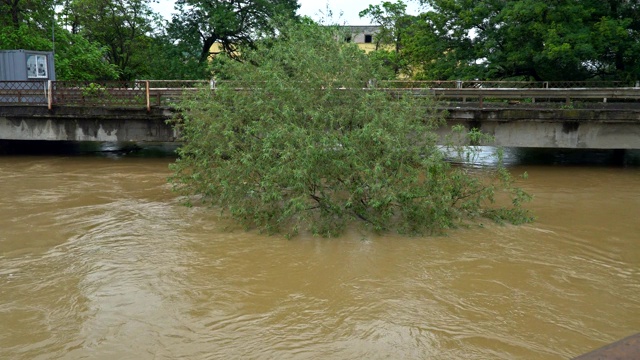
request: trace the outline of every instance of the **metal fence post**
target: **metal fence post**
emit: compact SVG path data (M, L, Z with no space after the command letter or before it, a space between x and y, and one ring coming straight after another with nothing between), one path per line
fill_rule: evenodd
M47 102L48 110L52 110L53 94L53 82L52 80L48 80L47 85L48 90L47 95Z
M147 80L145 80L145 84L146 100L146 106L147 112L150 112L150 96L149 81Z

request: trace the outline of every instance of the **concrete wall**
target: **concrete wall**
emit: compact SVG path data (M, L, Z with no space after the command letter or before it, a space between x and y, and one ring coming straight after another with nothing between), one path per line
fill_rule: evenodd
M178 140L178 133L166 121L171 118L171 114L161 109L154 109L148 113L143 109L110 109L97 107L91 108L70 107L55 109L50 112L40 107L14 106L0 108L0 139L23 140L78 141L95 141L110 142L114 141L159 142L170 142Z
M512 147L615 149L640 149L640 110L581 110L491 109L470 109L450 108L447 117L447 125L438 130L443 140L450 132L451 126L460 125L466 130L476 128L495 137L495 144L485 144ZM45 107L35 106L0 106L0 139L31 140L104 141L143 141L164 142L179 141L179 134L167 121L174 115L170 110L153 107L149 113L144 109L115 109L99 107L60 107L48 112ZM457 136L453 139L457 144L466 141L463 137Z
M553 110L515 109L450 109L446 128L442 128L439 132L443 138L453 125L461 125L467 130L475 128L494 137L495 141L494 145L508 147L561 148L586 149L640 149L640 110L591 110L557 109ZM457 135L456 142L466 141Z

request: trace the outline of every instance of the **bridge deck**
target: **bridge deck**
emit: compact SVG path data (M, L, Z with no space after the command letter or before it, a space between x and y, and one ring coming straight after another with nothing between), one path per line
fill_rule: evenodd
M441 101L437 105L447 112L448 126L439 130L443 138L453 125L461 125L468 130L475 128L495 137L495 145L511 147L584 148L611 149L640 149L640 87L592 88L555 88L537 87L483 88L490 83L476 82L477 87L465 87L456 82L455 87L421 87L401 88L395 83L380 84L388 87L364 88L357 91L384 91L397 96L434 96ZM166 121L174 115L169 106L187 92L198 90L196 84L204 85L207 90L215 91L216 83L192 82L183 87L176 87L180 83L161 82L162 87L153 87L151 81L105 83L51 82L0 82L0 139L90 141L177 141L180 135ZM465 137L458 137L456 141L466 143Z

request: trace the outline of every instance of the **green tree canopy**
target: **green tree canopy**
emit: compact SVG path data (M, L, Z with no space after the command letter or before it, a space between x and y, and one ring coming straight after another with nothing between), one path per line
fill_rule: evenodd
M56 35L56 51L55 56L56 76L58 80L77 80L81 81L112 80L117 79L119 74L118 67L114 64L109 63L106 59L107 55L107 49L99 43L90 41L78 34L73 34L66 30L61 28Z
M66 25L71 28L73 33L81 35L91 42L101 44L106 50L108 62L118 67L119 78L125 80L146 77L149 72L148 65L150 56L163 56L163 54L153 54L151 50L153 41L152 37L160 22L159 15L153 12L149 4L153 0L69 0L65 6L64 12Z
M54 12L54 6L59 5L59 1L42 1L38 2L21 0L3 0L0 4L0 49L21 49L45 51L51 51L55 49L56 75L58 80L86 80L113 79L117 77L117 68L105 60L107 52L101 44L92 42L77 34L72 34L64 24L59 22L61 14Z
M232 1L222 0L178 0L175 5L177 11L168 29L169 33L181 46L187 57L195 58L202 64L206 63L210 56L215 54L211 48L215 43L219 43L222 51L233 54L239 46L250 45L265 32L272 33L271 23L274 18L294 18L299 5L296 0L236 0Z
M179 150L179 159L171 166L175 173L171 180L177 190L186 195L199 197L245 225L271 232L282 230L294 235L300 229L323 235L338 235L350 221L359 221L375 231L396 230L405 233L436 233L478 216L524 221L528 219L519 202L527 196L513 187L508 173L501 167L484 172L450 165L438 145L434 128L441 125L441 116L429 98L399 97L365 86L380 71L356 45L342 42L344 35L337 29L307 24L290 24L280 28L278 38L256 43L256 49L242 49L246 62L227 61L220 71L233 81L219 83L215 95L207 88L179 105L183 118L179 125L184 144ZM500 206L494 204L494 196L502 190L514 201Z
M17 29L23 25L31 27L36 27L42 30L51 29L51 25L55 6L59 4L60 0L43 0L39 1L17 0L2 0L0 3L0 23L4 26L9 26Z
M632 80L637 77L640 69L640 7L636 1L616 0L560 0L552 1L522 0L513 1L491 0L481 2L466 0L422 0L433 9L422 14L406 38L405 50L414 62L421 65L424 77L441 79L460 78L478 78L485 79L518 78L541 80L571 80L604 79Z
M0 0L0 49L24 49L44 51L52 51L52 28L55 22L54 9L57 1L53 0L47 0L38 2L34 2L25 0Z
M378 5L371 5L359 13L360 18L366 17L379 27L379 31L374 37L375 47L375 51L371 53L372 59L381 63L386 66L390 67L396 75L402 72L409 73L410 71L409 67L402 51L402 46L403 34L412 22L414 18L406 14L406 4L399 0L394 3L385 1Z
M406 16L406 4L400 0L395 3L385 1L379 5L371 5L366 9L360 11L359 16L369 18L374 24L379 26L379 31L375 36L376 51L383 45L393 45L395 52L399 51L401 41L401 32L403 20Z

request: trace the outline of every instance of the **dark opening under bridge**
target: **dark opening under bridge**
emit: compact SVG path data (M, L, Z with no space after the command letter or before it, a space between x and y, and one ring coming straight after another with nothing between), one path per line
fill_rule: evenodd
M615 149L640 149L640 88L637 84L589 82L577 83L526 82L440 81L420 82L406 81L378 82L375 88L364 88L368 91L385 91L394 96L434 96L442 101L438 105L447 112L447 126L439 130L444 135L454 125L461 125L467 129L476 128L495 137L494 145L512 147ZM171 104L186 92L194 91L204 86L214 91L218 84L213 82L189 81L76 82L53 81L0 81L0 140L98 141L111 142L159 142L180 141L180 135L167 121L175 115Z

